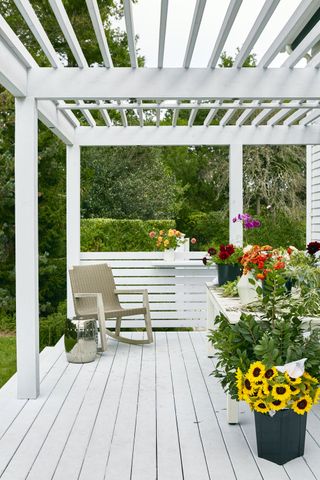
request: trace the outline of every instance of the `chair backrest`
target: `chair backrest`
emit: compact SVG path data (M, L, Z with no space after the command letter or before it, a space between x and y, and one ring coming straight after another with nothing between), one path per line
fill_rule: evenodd
M74 299L74 294L79 293L101 293L103 300L105 310L112 310L121 308L118 297L114 292L115 288L115 284L111 268L105 263L100 264L75 266L69 271L70 279L74 301L75 311L77 316L94 315L97 313L96 300L91 298Z

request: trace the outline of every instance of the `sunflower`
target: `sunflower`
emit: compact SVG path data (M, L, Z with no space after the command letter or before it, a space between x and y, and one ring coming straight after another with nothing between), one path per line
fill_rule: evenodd
M309 412L312 407L312 400L310 396L309 395L305 395L294 402L293 403L291 407L294 411L295 413L303 415L305 412Z
M314 398L313 399L313 403L315 404L319 403L320 397L320 388L318 387L315 392Z
M289 375L286 371L285 374L284 374L287 381L290 385L297 385L301 383L302 381L301 377L294 378L289 376Z
M270 407L271 409L276 411L284 409L287 405L286 401L284 400L283 400L276 399L271 402L270 403Z
M265 367L260 361L256 361L250 365L250 367L247 373L248 377L250 380L255 382L263 378L263 377L265 373Z
M299 392L300 394L300 388L299 390L298 386L294 385L290 385L290 392L292 396L293 394L293 396L298 394Z
M317 379L316 378L311 376L309 373L305 372L304 371L303 378L311 383L317 384L319 383Z
M243 374L242 372L238 367L235 375L236 377L236 384L238 392L238 396L239 400L242 400L243 398Z
M248 377L248 374L246 374L244 378L243 387L243 394L253 395L253 387L252 383Z
M269 381L270 380L271 380L276 376L278 375L278 372L276 368L274 367L273 367L266 369L266 370L264 374L265 379Z
M282 400L286 400L290 398L291 394L290 388L289 385L282 383L277 383L273 386L272 391L272 395L275 399Z
M265 413L267 413L270 409L270 407L267 402L266 402L262 400L257 400L253 405L254 410L258 412Z

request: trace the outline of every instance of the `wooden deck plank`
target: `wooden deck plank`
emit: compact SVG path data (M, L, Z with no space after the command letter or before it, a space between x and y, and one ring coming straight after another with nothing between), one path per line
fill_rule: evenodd
M56 480L73 480L78 479L81 467L87 448L100 406L102 397L104 392L115 357L112 350L108 356L108 351L104 354L106 361L100 361L90 386L90 388L87 392L78 414L76 421L73 426L63 452L60 458L59 462L52 478Z
M138 406L133 455L131 480L155 480L157 475L157 455L156 432L156 367L155 344L143 346L139 396L138 401Z
M179 337L183 356L186 367L191 390L195 404L200 431L210 474L214 478L221 478L230 480L236 478L232 463L228 453L223 435L209 397L206 385L203 378L188 332L179 332Z
M226 406L226 396L220 384L216 378L210 375L213 368L212 360L207 357L207 348L205 336L202 332L195 334L189 334L197 356L197 360L201 370L215 414L218 420L219 424L226 446L228 452L236 474L237 480L261 480L262 476L260 472L254 457L239 425L229 425L227 421ZM240 410L240 419L241 417L241 408Z
M196 412L192 394L189 384L183 357L179 344L178 333L167 335L167 339L169 350L169 356L172 379L172 386L174 394L174 400L176 408L176 415L179 434L181 452L184 480L210 480L208 469L199 428L199 420Z
M43 480L43 472L45 472L48 479L52 477L62 454L75 421L78 415L88 389L89 389L94 375L95 374L100 362L109 362L105 355L98 358L98 361L84 365L61 409L58 417L52 428L48 434L34 463L28 476L28 480Z
M120 399L128 360L130 345L113 343L117 346L117 350L107 383L101 399L101 403L97 414L91 435L79 474L79 480L92 480L93 471L95 480L102 480L105 476L105 470L109 453L119 406Z
M43 380L41 387L41 394L36 400L28 401L18 416L0 440L0 477L10 461L29 430L32 426L37 416L45 404L54 388L67 369L65 358L61 356L50 372L50 374Z
M158 471L158 480L183 480L179 440L177 428L170 371L170 366L165 332L157 332L156 337L156 367L157 389L157 425Z
M65 373L59 380L45 404L37 416L31 428L25 436L8 467L2 476L2 480L25 480L40 449L54 422L59 414L62 405L67 397L70 390L82 367L80 364L69 364ZM43 477L49 478L46 473Z
M142 346L136 345L131 345L129 355L127 368L124 379L122 394L120 399L119 408L106 469L105 476L108 480L116 480L129 479L131 474L132 462L132 456L134 441L138 400L140 380L142 353ZM142 334L133 334L133 338L137 339Z

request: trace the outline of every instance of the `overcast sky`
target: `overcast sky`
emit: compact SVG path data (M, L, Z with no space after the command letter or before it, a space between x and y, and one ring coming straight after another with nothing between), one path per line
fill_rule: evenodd
M164 67L178 67L182 66L196 0L169 0L168 20L164 61ZM157 67L157 59L160 11L161 0L138 0L137 4L133 4L133 11L135 31L139 38L138 46L142 55L146 57L146 67ZM207 0L202 22L192 60L191 67L206 67L230 0ZM244 0L228 38L224 49L230 54L234 55L236 48L241 46L265 1L263 0ZM257 55L259 60L300 2L300 0L280 0L279 4L265 29L253 50ZM280 66L288 54L279 54L270 66ZM124 30L124 20L120 25Z

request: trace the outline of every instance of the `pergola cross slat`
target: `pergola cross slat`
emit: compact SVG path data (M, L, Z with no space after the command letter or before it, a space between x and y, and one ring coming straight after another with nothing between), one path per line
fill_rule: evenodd
M37 133L36 123L38 118L67 145L67 262L69 267L80 262L80 164L81 146L145 145L230 145L230 242L242 244L242 225L231 221L232 216L243 209L242 186L242 145L307 144L307 211L310 216L307 220L307 240L319 239L315 222L320 215L320 182L312 171L316 149L310 146L320 144L320 71L320 54L315 53L320 39L320 23L316 24L299 42L293 43L319 9L319 0L302 0L265 52L256 68L244 68L245 62L264 30L274 17L281 0L266 0L246 36L232 68L218 68L217 64L240 10L247 0L230 0L210 56L203 68L190 68L206 11L206 0L197 0L180 67L165 67L166 34L169 11L169 0L160 1L157 68L138 67L134 22L135 8L131 0L124 0L124 16L130 62L130 67L115 67L97 0L86 0L87 11L102 57L89 66L62 0L49 0L50 6L77 65L71 68L55 49L29 0L13 0L52 67L41 67L3 17L0 15L0 83L16 97L16 238L18 373L18 397L35 398L39 391L38 291L37 206ZM277 56L284 51L289 52L281 67L269 68ZM68 284L68 316L73 314L70 291ZM307 68L300 68L303 56L307 59ZM200 116L205 111L206 115L202 125L198 125ZM172 125L166 121L170 112ZM78 120L75 110L82 113ZM26 278L29 285L24 289Z

